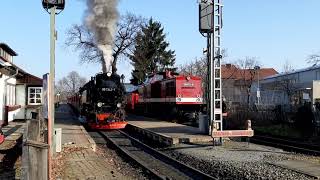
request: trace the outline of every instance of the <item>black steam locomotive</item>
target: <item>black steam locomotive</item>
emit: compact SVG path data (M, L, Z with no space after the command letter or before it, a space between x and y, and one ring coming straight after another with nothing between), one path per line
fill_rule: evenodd
M91 80L82 87L79 92L80 96L80 112L82 116L86 117L86 121L90 128L95 129L121 129L125 127L127 123L125 120L124 101L125 89L122 81L124 77L120 77L118 74L106 73L101 73L91 78Z

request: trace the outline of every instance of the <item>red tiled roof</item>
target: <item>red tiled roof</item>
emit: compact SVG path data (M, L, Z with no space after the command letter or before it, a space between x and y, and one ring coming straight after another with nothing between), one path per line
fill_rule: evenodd
M221 68L222 78L225 79L232 79L239 80L243 79L248 80L253 76L251 74L255 72L255 70L253 69L240 69L233 64L226 64L221 66L222 70ZM263 79L263 78L277 74L279 73L274 69L272 68L262 68L256 71L259 71L259 79ZM254 75L254 79L258 79L257 75Z

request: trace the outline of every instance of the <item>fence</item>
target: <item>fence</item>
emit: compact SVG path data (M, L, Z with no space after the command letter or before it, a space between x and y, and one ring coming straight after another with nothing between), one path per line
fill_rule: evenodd
M22 166L22 179L26 180L30 180L39 179L44 180L48 179L48 153L49 147L45 140L44 133L45 126L44 119L40 117L41 115L40 111L38 111L38 115L36 119L27 120L25 132L23 138L23 143Z
M301 121L301 115L298 115L299 109L303 105L298 106L288 105L272 105L267 106L263 105L257 106L233 105L228 107L228 115L225 119L225 123L224 127L228 129L232 129L245 128L245 119L251 119L254 126L265 126L277 124L287 124L293 127L297 121ZM316 108L309 112L313 113L310 118L313 118L311 127L310 131L314 131L314 135L320 134L320 111Z

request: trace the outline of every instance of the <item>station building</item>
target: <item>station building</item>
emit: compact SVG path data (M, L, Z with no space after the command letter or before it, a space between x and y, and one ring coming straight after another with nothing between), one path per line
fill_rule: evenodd
M31 119L31 112L38 108L42 103L42 79L28 73L19 67L14 64L14 57L18 55L17 53L6 44L0 42L0 124L5 124L11 121L16 120Z
M271 76L265 77L259 82L259 86L261 91L260 94L261 104L266 105L300 105L306 102L314 104L317 102L320 102L320 65L313 65L313 66L306 68L296 70L289 72L282 73ZM256 81L252 87L252 94L256 95L258 87L258 83ZM255 103L255 98L251 100Z
M254 84L258 79L261 80L269 76L275 75L279 73L275 69L271 68L261 68L257 70L253 69L242 69L233 64L224 64L221 69L222 81L222 88L223 96L226 102L231 105L238 105L247 104L248 100L248 91L250 95L250 100L254 94L252 94L251 86L255 85Z

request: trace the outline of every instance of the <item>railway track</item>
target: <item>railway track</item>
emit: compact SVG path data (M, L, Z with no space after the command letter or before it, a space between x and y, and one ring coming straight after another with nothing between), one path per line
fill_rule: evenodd
M111 143L118 150L124 155L138 164L144 169L148 171L151 175L153 179L179 179L214 179L213 177L189 166L172 158L157 150L151 147L132 137L123 131L118 130L116 131L100 131L99 133L106 141Z
M250 141L254 143L266 145L284 149L284 150L288 151L292 151L294 152L307 154L314 155L320 155L320 146L310 144L303 142L301 142L290 140L279 138L272 137L268 136L255 135L254 137L250 138Z

